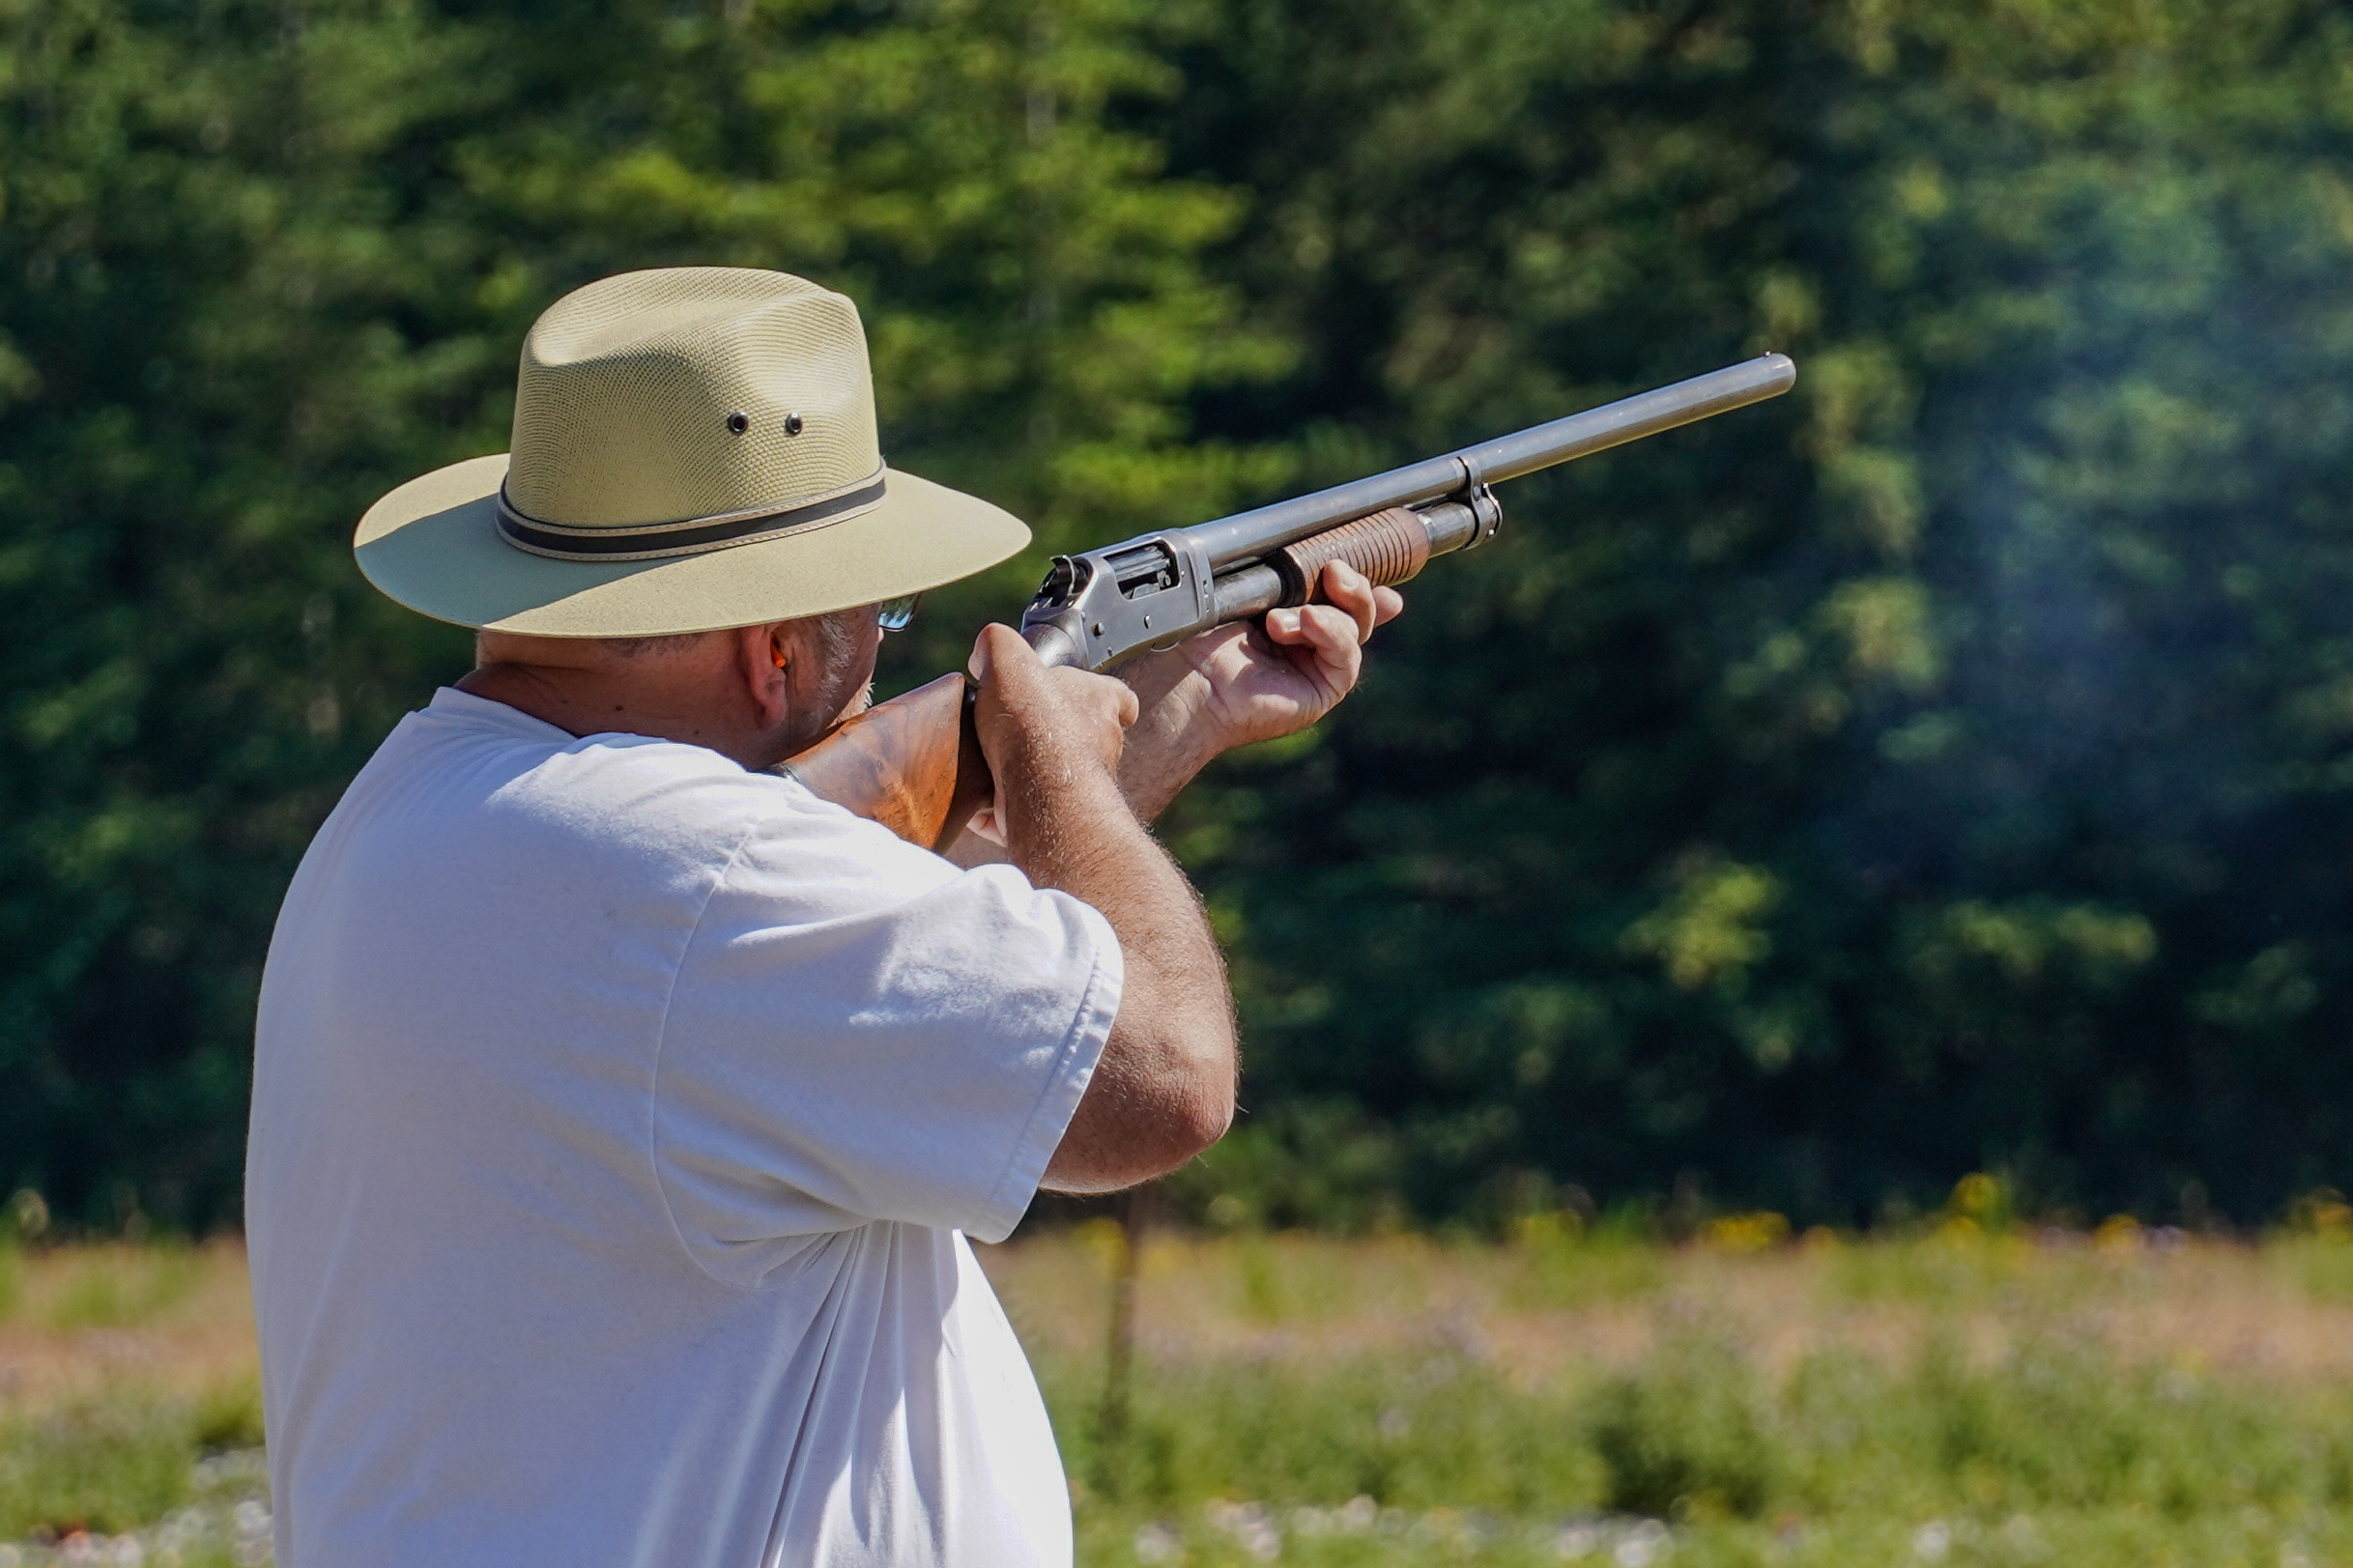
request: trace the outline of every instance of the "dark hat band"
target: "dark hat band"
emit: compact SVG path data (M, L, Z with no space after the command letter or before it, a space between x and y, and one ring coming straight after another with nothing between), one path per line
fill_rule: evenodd
M740 513L628 527L586 527L550 524L525 515L511 505L502 483L497 498L496 515L499 530L507 543L530 553L553 558L585 562L639 560L700 554L785 535L868 510L885 499L885 472L879 469L872 478L844 491L778 510Z

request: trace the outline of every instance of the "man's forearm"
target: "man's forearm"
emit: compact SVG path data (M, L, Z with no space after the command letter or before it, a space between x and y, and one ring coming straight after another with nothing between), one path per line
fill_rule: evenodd
M1138 695L1138 722L1129 729L1118 771L1119 787L1133 812L1143 821L1155 821L1219 751L1204 739L1200 715L1207 683L1184 659L1171 654L1138 660L1119 673Z
M1121 942L1128 972L1121 1012L1137 1003L1134 1018L1153 1013L1179 1027L1195 1013L1221 1025L1226 1019L1222 959L1197 897L1178 867L1105 781L1097 785L1049 789L1029 786L1012 806L1007 858L1036 885L1067 891L1102 913ZM1219 998L1216 1007L1203 1006L1203 997Z
M1222 1134L1230 1119L1237 1060L1230 998L1220 953L1197 897L1170 858L1119 798L1107 775L1088 786L1024 787L1009 805L1009 858L1034 884L1067 891L1102 913L1120 942L1125 976L1117 1016L1091 1083L1048 1168L1047 1186L1072 1192L1113 1190L1175 1168Z

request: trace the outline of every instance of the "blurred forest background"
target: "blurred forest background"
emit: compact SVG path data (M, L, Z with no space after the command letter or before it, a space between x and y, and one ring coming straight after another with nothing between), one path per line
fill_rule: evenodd
M428 466L504 447L517 344L560 292L617 269L687 262L783 267L849 292L866 312L892 461L999 499L1038 526L1037 553L928 607L887 672L901 686L959 662L978 620L1017 613L1047 551L1270 499L1779 348L1801 363L1793 397L1509 487L1505 539L1418 582L1362 696L1314 735L1225 761L1165 824L1228 938L1250 1041L1247 1121L1176 1194L1196 1220L1361 1228L1656 1201L1669 1215L1748 1205L1843 1225L1935 1203L1964 1171L2001 1170L2029 1206L2251 1225L2353 1163L2353 17L2314 0L0 0L0 1183L40 1189L61 1220L205 1229L235 1221L253 991L279 894L311 831L390 724L467 665L467 638L377 600L349 564L350 526L378 493Z

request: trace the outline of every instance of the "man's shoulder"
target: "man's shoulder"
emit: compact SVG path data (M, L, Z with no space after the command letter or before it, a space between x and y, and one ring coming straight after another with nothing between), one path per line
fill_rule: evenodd
M368 907L405 891L437 907L504 910L521 900L575 901L659 923L692 910L696 921L720 898L719 923L764 927L836 918L896 905L956 878L956 869L778 775L755 772L707 748L632 733L574 735L496 702L446 692L394 731L314 841L297 885Z
M496 701L446 689L394 730L357 781L347 803L357 816L400 836L455 848L477 833L506 840L565 840L580 847L603 844L636 855L673 851L700 860L724 853L749 829L766 820L810 817L811 797L779 776L753 772L708 748L650 736L615 732L576 736Z
M662 737L617 730L575 735L504 703L453 689L442 689L427 707L410 715L387 739L377 757L436 771L471 768L515 772L518 777L549 771L574 789L608 787L630 793L652 781L769 791L785 783L779 776L754 772L705 747Z

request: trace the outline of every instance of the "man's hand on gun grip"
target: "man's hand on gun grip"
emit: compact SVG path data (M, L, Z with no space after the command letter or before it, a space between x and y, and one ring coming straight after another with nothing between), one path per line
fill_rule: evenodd
M1060 797L1095 788L1111 804L1126 735L1138 714L1134 691L1112 677L1068 668L1046 669L1026 642L1010 627L992 623L982 630L973 649L970 671L978 687L973 723L995 783L995 802L976 818L971 831L1013 849L1018 863L1021 836L1037 826L1042 791Z

